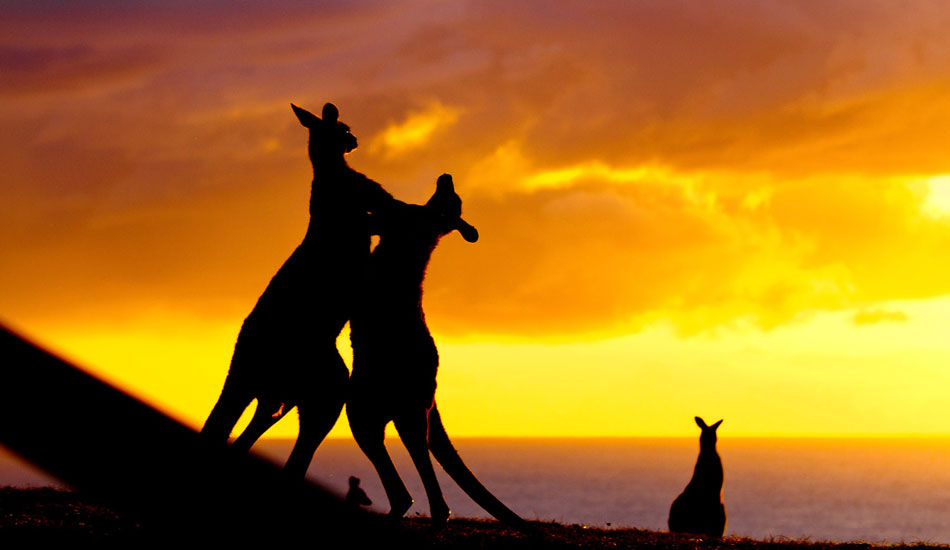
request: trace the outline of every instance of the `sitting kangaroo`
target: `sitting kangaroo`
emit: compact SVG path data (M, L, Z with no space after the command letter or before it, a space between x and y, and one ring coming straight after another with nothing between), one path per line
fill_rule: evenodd
M700 450L692 478L684 490L673 502L670 511L668 522L670 532L700 534L715 537L722 537L726 524L726 513L721 498L723 479L723 470L721 461L716 449L717 436L716 431L722 422L721 420L708 427L698 415L694 420L701 429Z
M356 287L364 279L369 259L370 241L367 212L380 212L395 200L377 183L350 168L343 156L357 147L357 141L344 123L338 121L338 109L330 102L323 107L322 118L291 104L300 123L309 130L309 154L313 167L309 225L304 239L274 276L241 327L222 393L202 429L202 436L210 441L225 442L242 413L255 398L258 402L252 421L232 446L246 452L264 432L295 406L299 416L299 435L284 469L289 475L303 478L315 451L339 417L344 403L348 371L336 347L336 338L351 315Z
M351 320L351 340L353 348L353 370L347 402L347 415L355 440L377 470L391 506L390 516L401 517L407 512L413 501L394 466L384 444L385 425L393 422L419 473L427 493L433 525L440 527L446 523L450 512L441 492L429 455L430 450L445 470L473 500L498 519L520 526L527 523L490 493L467 468L448 438L435 403L436 377L439 361L437 349L425 322L422 306L422 284L429 259L440 238L457 229L466 241L474 242L479 238L476 229L461 219L461 200L455 192L451 176L445 174L438 179L435 193L424 206L403 204L374 217L380 240L371 256L367 288L360 305Z
M350 476L348 480L348 491L345 497L344 504L353 508L358 508L362 506L368 506L372 505L372 501L360 486L361 480L355 476Z

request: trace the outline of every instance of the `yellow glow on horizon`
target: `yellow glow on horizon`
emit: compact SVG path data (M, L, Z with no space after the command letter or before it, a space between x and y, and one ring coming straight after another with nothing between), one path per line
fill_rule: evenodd
M927 195L924 204L926 211L932 215L939 216L950 216L950 175L945 174L931 177L925 179L927 186Z
M939 336L950 319L950 302L947 298L887 304L894 313L871 322L856 319L860 311L827 312L765 333L751 323L684 338L661 322L635 334L587 342L556 344L478 344L441 346L440 405L447 426L470 434L484 424L507 436L525 435L524 426L529 426L531 435L664 436L690 436L692 427L687 421L695 415L725 418L733 436L837 436L844 434L950 434L943 392L950 378L944 366L950 358L950 346Z
M767 332L750 323L685 337L662 321L635 333L585 341L557 343L502 343L458 341L436 334L441 360L437 401L450 434L457 437L567 437L694 436L689 420L695 415L725 418L732 436L821 436L915 434L950 434L950 406L943 395L950 380L950 345L942 335L950 321L950 298L880 304L876 316L859 309L819 314ZM221 390L240 320L187 321L170 316L162 320L155 317L122 327L51 328L43 331L44 342L100 376L198 429ZM296 437L297 420L283 418L266 436ZM330 437L351 437L344 414ZM338 343L341 352L349 352L345 334ZM235 431L236 436L253 410L253 405Z

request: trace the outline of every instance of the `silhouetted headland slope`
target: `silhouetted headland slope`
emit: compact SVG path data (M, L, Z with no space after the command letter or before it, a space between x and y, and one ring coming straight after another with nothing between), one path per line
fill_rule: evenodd
M8 388L0 402L0 444L88 497L90 502L101 503L148 532L149 541L169 541L186 537L231 542L269 540L275 531L329 545L345 540L349 547L369 547L383 540L406 542L383 518L346 508L340 497L309 481L290 480L273 463L200 440L199 433L38 347L0 326L0 353L5 362L0 371L0 388ZM9 537L8 529L1 529L0 536ZM9 497L3 499L3 506L12 505Z

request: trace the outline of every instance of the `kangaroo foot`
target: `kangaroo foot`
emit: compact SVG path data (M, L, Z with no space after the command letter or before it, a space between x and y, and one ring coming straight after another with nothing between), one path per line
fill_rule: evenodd
M391 503L391 509L388 515L392 518L396 519L401 518L406 514L413 504L413 499L407 495L405 499L400 499Z
M451 513L450 509L446 507L439 507L439 508L431 511L432 525L434 529L441 530L446 526Z

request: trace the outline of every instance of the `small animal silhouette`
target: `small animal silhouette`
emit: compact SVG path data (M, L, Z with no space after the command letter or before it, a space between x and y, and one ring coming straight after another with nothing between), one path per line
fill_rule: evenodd
M723 421L721 420L708 427L698 415L694 420L701 429L700 442L700 450L692 478L684 490L673 502L670 511L668 522L670 532L700 534L720 538L724 532L726 524L726 511L721 499L723 480L723 470L721 460L716 449L717 436L716 431Z
M338 121L338 109L330 102L323 107L322 119L295 105L291 105L300 123L309 130L309 154L314 172L310 202L310 222L304 239L274 276L241 327L223 390L201 432L207 441L224 443L246 407L256 398L258 406L250 423L232 446L246 452L265 431L296 406L300 420L298 438L284 469L291 476L303 478L315 451L338 418L344 403L348 371L336 347L336 338L350 316L355 299L353 295L364 278L369 259L370 241L367 212L380 211L395 200L377 183L350 168L343 157L358 146L348 126Z
M467 242L476 242L479 232L461 218L461 200L455 192L451 176L446 174L438 178L436 191L425 205L401 205L376 216L380 240L372 254L366 293L351 321L351 340L353 348L353 368L347 405L347 414L354 437L379 474L391 506L390 516L403 517L413 502L384 445L385 426L392 420L412 459L426 490L433 526L444 526L450 513L437 481L429 454L430 450L445 470L473 500L498 519L523 527L527 524L485 488L464 464L448 438L435 402L436 378L439 361L437 349L425 322L422 306L422 284L429 259L440 238L457 229Z
M368 506L372 504L372 502L366 493L360 486L360 479L355 476L350 476L348 481L349 485L348 491L345 498L345 504L352 507L357 508L361 506Z

